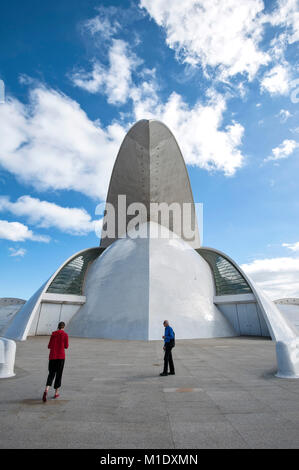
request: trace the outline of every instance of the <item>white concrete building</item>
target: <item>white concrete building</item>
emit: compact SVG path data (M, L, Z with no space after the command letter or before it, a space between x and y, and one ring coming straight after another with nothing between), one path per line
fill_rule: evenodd
M175 138L163 123L152 120L142 120L133 126L123 141L115 163L108 192L106 210L112 204L117 214L120 210L119 194L126 196L125 205L122 210L125 215L125 225L116 220L116 233L102 238L100 246L84 250L69 258L37 292L28 301L10 323L4 334L8 339L25 340L28 335L50 334L61 320L65 321L68 333L73 336L118 339L152 340L161 339L162 320L168 319L175 330L177 339L222 337L246 335L271 337L277 346L278 375L284 377L299 377L298 339L296 329L281 313L275 304L265 296L243 272L231 258L215 249L201 246L192 192L185 163ZM151 211L151 204L176 204L182 209L185 204L189 205L194 228L194 238L188 238L175 216L166 219L156 212ZM142 203L147 210L139 214L138 223L130 230L136 214L129 209L134 203ZM107 220L104 218L103 233L107 232ZM136 226L140 234L136 238Z

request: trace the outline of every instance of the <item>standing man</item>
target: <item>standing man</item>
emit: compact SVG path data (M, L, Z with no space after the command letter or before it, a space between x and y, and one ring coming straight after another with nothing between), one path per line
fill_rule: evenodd
M51 336L48 346L50 350L49 359L49 374L47 380L46 387L43 396L43 402L47 402L47 395L49 388L52 384L55 376L55 381L54 385L55 391L54 399L59 397L58 389L60 388L65 359L65 349L67 349L69 345L68 340L68 335L64 331L65 323L61 321L58 325L58 330L54 331Z
M165 330L164 336L161 337L164 339L164 345L163 350L165 351L164 360L164 369L160 376L167 376L168 374L168 363L169 365L170 370L169 374L171 375L175 375L174 364L173 365L172 353L172 349L174 346L174 333L173 329L169 326L169 322L166 319L163 323Z

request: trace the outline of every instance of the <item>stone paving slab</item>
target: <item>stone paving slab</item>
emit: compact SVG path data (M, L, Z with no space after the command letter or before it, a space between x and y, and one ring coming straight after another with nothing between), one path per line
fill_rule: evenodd
M0 380L0 448L83 448L115 449L140 448L174 449L179 448L299 448L299 381L275 378L276 365L275 346L270 340L250 337L191 340L177 340L173 353L176 370L176 376L159 377L163 362L162 342L120 341L93 339L71 338L63 378L61 396L57 401L50 398L45 405L41 400L47 374L48 356L47 346L49 337L34 337L17 344L16 377Z

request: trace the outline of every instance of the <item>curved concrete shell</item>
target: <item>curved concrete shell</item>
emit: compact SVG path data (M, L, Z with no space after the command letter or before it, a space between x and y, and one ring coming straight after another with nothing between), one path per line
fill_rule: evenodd
M145 237L133 239L128 236L113 243L93 264L87 275L85 288L86 302L72 319L68 327L68 332L74 336L121 339L150 340L161 339L162 321L167 318L176 331L176 338L205 338L231 336L236 336L236 333L227 319L216 306L213 301L215 291L212 273L207 263L188 243L174 236L164 226L160 237L156 222L149 222L142 227Z
M217 250L200 246L194 201L185 164L176 140L167 127L159 121L142 120L132 127L123 141L115 163L108 192L106 209L112 204L126 219L120 223L116 217L116 233L102 238L100 247L84 250L69 258L17 313L4 332L5 337L24 341L28 334L49 334L61 319L67 322L70 335L87 337L148 340L161 339L161 327L163 320L168 319L174 328L177 338L206 338L245 335L270 336L276 343L278 377L299 377L299 339L295 330L283 316L275 305L252 281L231 258ZM151 210L154 203L167 205L176 204L181 207L186 203L190 203L195 229L194 241L188 238L177 220L160 218L159 213ZM133 237L128 225L135 218L135 213L129 210L132 203L142 203L147 211L139 216L139 237ZM124 206L120 207L120 195L125 196ZM105 223L102 230L105 235Z
M125 234L129 221L133 219L134 214L127 214L127 210L130 205L136 203L142 203L146 209L146 214L141 214L140 224L150 221L159 223L181 236L181 238L188 242L195 248L200 247L200 242L193 197L188 174L182 154L174 136L168 128L161 122L154 120L141 120L132 127L127 134L120 148L113 170L108 191L107 202L115 207L115 212L120 211L127 216L122 225L116 217L115 236L107 236L101 240L101 246L106 247ZM178 204L183 211L183 203L191 204L192 229L194 229L194 237L191 241L186 237L187 230L183 230L180 220L164 218L154 208L154 204ZM119 195L126 195L124 206L120 208ZM104 220L103 228L106 229Z
M212 248L204 247L198 250L197 250L200 255L202 251L208 251L219 255L223 258L229 261L229 262L240 274L250 288L261 310L269 332L272 339L276 341L280 339L292 339L296 337L296 332L292 325L286 321L274 303L269 299L267 297L244 272L231 258L222 252Z
M69 286L72 285L72 274L68 274L68 280L62 292L56 291L51 288L57 278L73 261L90 253L96 251L98 257L103 250L98 247L82 250L68 258L57 270L32 296L23 306L3 331L4 337L20 341L26 340L27 336L38 334L38 324L40 320L44 321L44 325L47 329L42 330L39 334L49 334L50 328L55 329L61 316L62 310L62 305L66 305L73 306L72 310L68 315L64 315L64 319L73 314L77 311L81 304L85 302L85 298L82 294L81 290L75 293L69 290ZM48 311L42 312L43 303L48 305ZM83 265L84 269L83 280L88 266ZM50 304L52 308L49 308Z
M299 378L299 338L296 330L292 324L284 317L277 307L274 302L270 300L267 296L242 270L233 260L223 253L221 251L210 248L205 248L205 249L218 254L227 259L240 273L250 287L262 313L262 318L266 324L271 336L272 340L276 342L276 352L278 369L277 376L283 378ZM199 252L202 250L196 250Z

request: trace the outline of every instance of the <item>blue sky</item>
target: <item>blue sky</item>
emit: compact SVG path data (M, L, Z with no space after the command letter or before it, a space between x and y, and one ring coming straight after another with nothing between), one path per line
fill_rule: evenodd
M66 258L81 249L100 244L94 230L95 206L105 199L113 163L124 135L136 119L156 118L165 122L176 136L187 164L195 201L204 203L204 244L224 251L239 263L252 278L273 298L299 295L299 166L298 151L299 133L298 2L294 0L263 1L175 0L104 1L62 0L56 2L12 0L1 4L0 52L0 78L5 84L5 102L0 104L0 295L27 298L49 277Z

